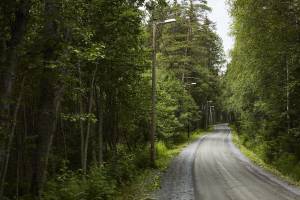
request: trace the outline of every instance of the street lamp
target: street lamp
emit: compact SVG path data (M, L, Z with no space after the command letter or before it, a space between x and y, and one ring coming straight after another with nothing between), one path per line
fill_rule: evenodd
M206 128L208 128L209 124L209 112L208 114L209 110L208 111L209 108L209 104L213 102L214 101L208 100L206 103Z
M176 19L168 19L162 22L158 22L161 24L164 24L176 22Z
M190 117L188 117L188 138L190 138ZM198 84L195 82L193 82L189 84L187 83L184 85L188 86L194 86ZM188 87L188 90L190 94L191 92L191 87Z
M210 121L213 125L214 122L214 118L213 115L214 107L216 106L210 106Z
M155 150L155 145L156 125L156 64L157 66L156 59L156 30L158 25L162 25L175 22L177 20L175 19L169 19L159 22L153 22L152 29L153 27L153 32L152 45L153 49L152 58L152 105L151 120L152 124L151 124L150 143L150 159L153 166L155 166L156 153Z

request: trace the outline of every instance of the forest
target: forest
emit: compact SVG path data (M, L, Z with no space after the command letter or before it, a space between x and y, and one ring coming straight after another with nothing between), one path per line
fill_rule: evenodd
M0 199L76 200L109 199L122 199L122 188L130 184L139 173L156 165L151 154L151 132L152 78L151 67L153 56L157 57L156 118L156 132L153 141L164 148L190 136L191 132L198 129L207 129L210 123L226 115L222 113L221 105L218 100L221 94L220 68L224 65L225 59L221 40L216 33L214 23L206 16L210 9L205 0L188 0L167 2L163 0L155 1L129 0L0 0L0 181ZM158 24L170 18L176 19L176 23ZM154 31L157 39L152 40ZM151 28L157 23L155 31Z
M236 41L228 59L224 54L222 39L217 35L215 23L208 17L211 10L206 0L9 0L0 0L0 200L82 200L139 199L134 193L138 186L132 191L127 189L141 179L146 183L154 174L146 175L151 170L161 170L161 161L166 162L165 152L189 140L194 132L209 131L217 123L229 123L244 145L264 161L295 181L300 182L300 69L300 0L228 0L229 11L232 17L231 34Z
M236 128L240 134L244 144L262 158L266 162L272 165L283 174L292 177L295 181L300 181L300 107L299 103L300 91L300 21L300 5L298 0L230 0L231 14L233 18L232 33L235 38L235 46L231 53L231 63L229 63L226 75L223 78L225 90L223 94L225 101L224 106L231 114L235 118L234 123Z

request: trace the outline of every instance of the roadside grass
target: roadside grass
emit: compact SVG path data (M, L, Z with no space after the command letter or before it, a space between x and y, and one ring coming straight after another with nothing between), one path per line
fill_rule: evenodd
M169 165L171 160L179 154L185 147L193 142L208 132L206 132L202 130L197 130L190 135L190 138L187 138L186 136L182 138L174 144L167 144L162 141L158 142L156 147L157 151L157 156L156 165L159 170L163 171L167 169Z
M262 155L257 154L252 150L248 148L244 145L242 140L239 135L234 128L231 128L232 136L233 143L238 147L241 152L255 164L265 170L276 176L289 183L290 184L297 186L300 186L300 181L294 178L293 175L286 175L281 172L273 165L265 162L261 156Z
M157 156L156 165L156 169L146 169L142 171L135 178L133 182L129 185L123 187L120 192L120 196L115 199L120 200L149 200L153 199L152 193L160 188L161 178L163 174L167 169L171 161L188 145L198 139L202 136L210 131L211 129L206 131L202 130L199 130L192 132L189 139L187 136L181 137L177 142L173 143L166 144L165 142L161 141L157 142L156 147Z

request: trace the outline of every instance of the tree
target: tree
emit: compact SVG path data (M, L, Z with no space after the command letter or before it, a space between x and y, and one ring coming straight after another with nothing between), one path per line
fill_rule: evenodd
M161 43L160 47L161 51L160 60L159 64L174 72L176 76L185 86L195 82L197 83L190 92L201 111L199 117L196 121L195 124L204 128L207 120L207 110L209 109L206 102L210 100L214 101L217 109L217 97L220 92L218 71L224 63L224 54L220 38L219 38L215 32L213 23L206 17L207 13L210 9L205 1L184 1L184 3L180 4L176 2L171 6L165 9L165 16L176 16L177 23L166 27L161 32Z
M292 162L298 163L299 157L299 146L294 142L299 141L298 133L299 131L298 117L299 109L297 105L298 88L299 66L299 51L298 47L299 39L299 32L298 19L299 15L298 6L295 2L289 1L245 1L235 0L231 2L231 12L234 18L233 31L236 41L235 47L232 52L232 59L225 77L227 88L227 107L230 112L234 112L238 121L237 124L240 130L245 133L245 137L249 141L248 145L254 145L254 142L261 141L261 145L257 148L264 157L266 161L273 163L282 171L286 170L282 163L287 157L292 156Z
M169 5L165 0L146 2L139 0L114 0L110 1L98 0L87 1L82 0L9 1L5 0L0 2L0 111L0 165L1 191L0 198L59 199L77 198L86 199L112 199L124 184L132 181L136 171L143 170L149 166L149 159L145 159L144 154L148 153L149 138L151 94L150 67L150 25L152 19L163 20L176 12L177 25L169 25L158 31L159 54L158 101L158 140L167 141L185 136L186 132L204 126L198 123L205 117L203 104L209 99L215 99L219 90L217 69L222 59L221 45L210 21L204 17L208 8L203 0L200 6L191 1L181 4ZM189 75L197 79L197 86L190 84ZM147 22L147 13L152 11L151 20ZM186 16L190 16L192 20L188 23ZM210 62L205 61L204 57L210 57ZM146 12L140 9L147 6ZM182 80L182 71L185 75Z

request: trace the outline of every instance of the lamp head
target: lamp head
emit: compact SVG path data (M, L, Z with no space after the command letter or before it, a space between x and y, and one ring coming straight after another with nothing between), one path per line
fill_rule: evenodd
M168 19L163 22L163 23L167 24L165 23L168 23L176 22L176 19L174 18L172 19Z

